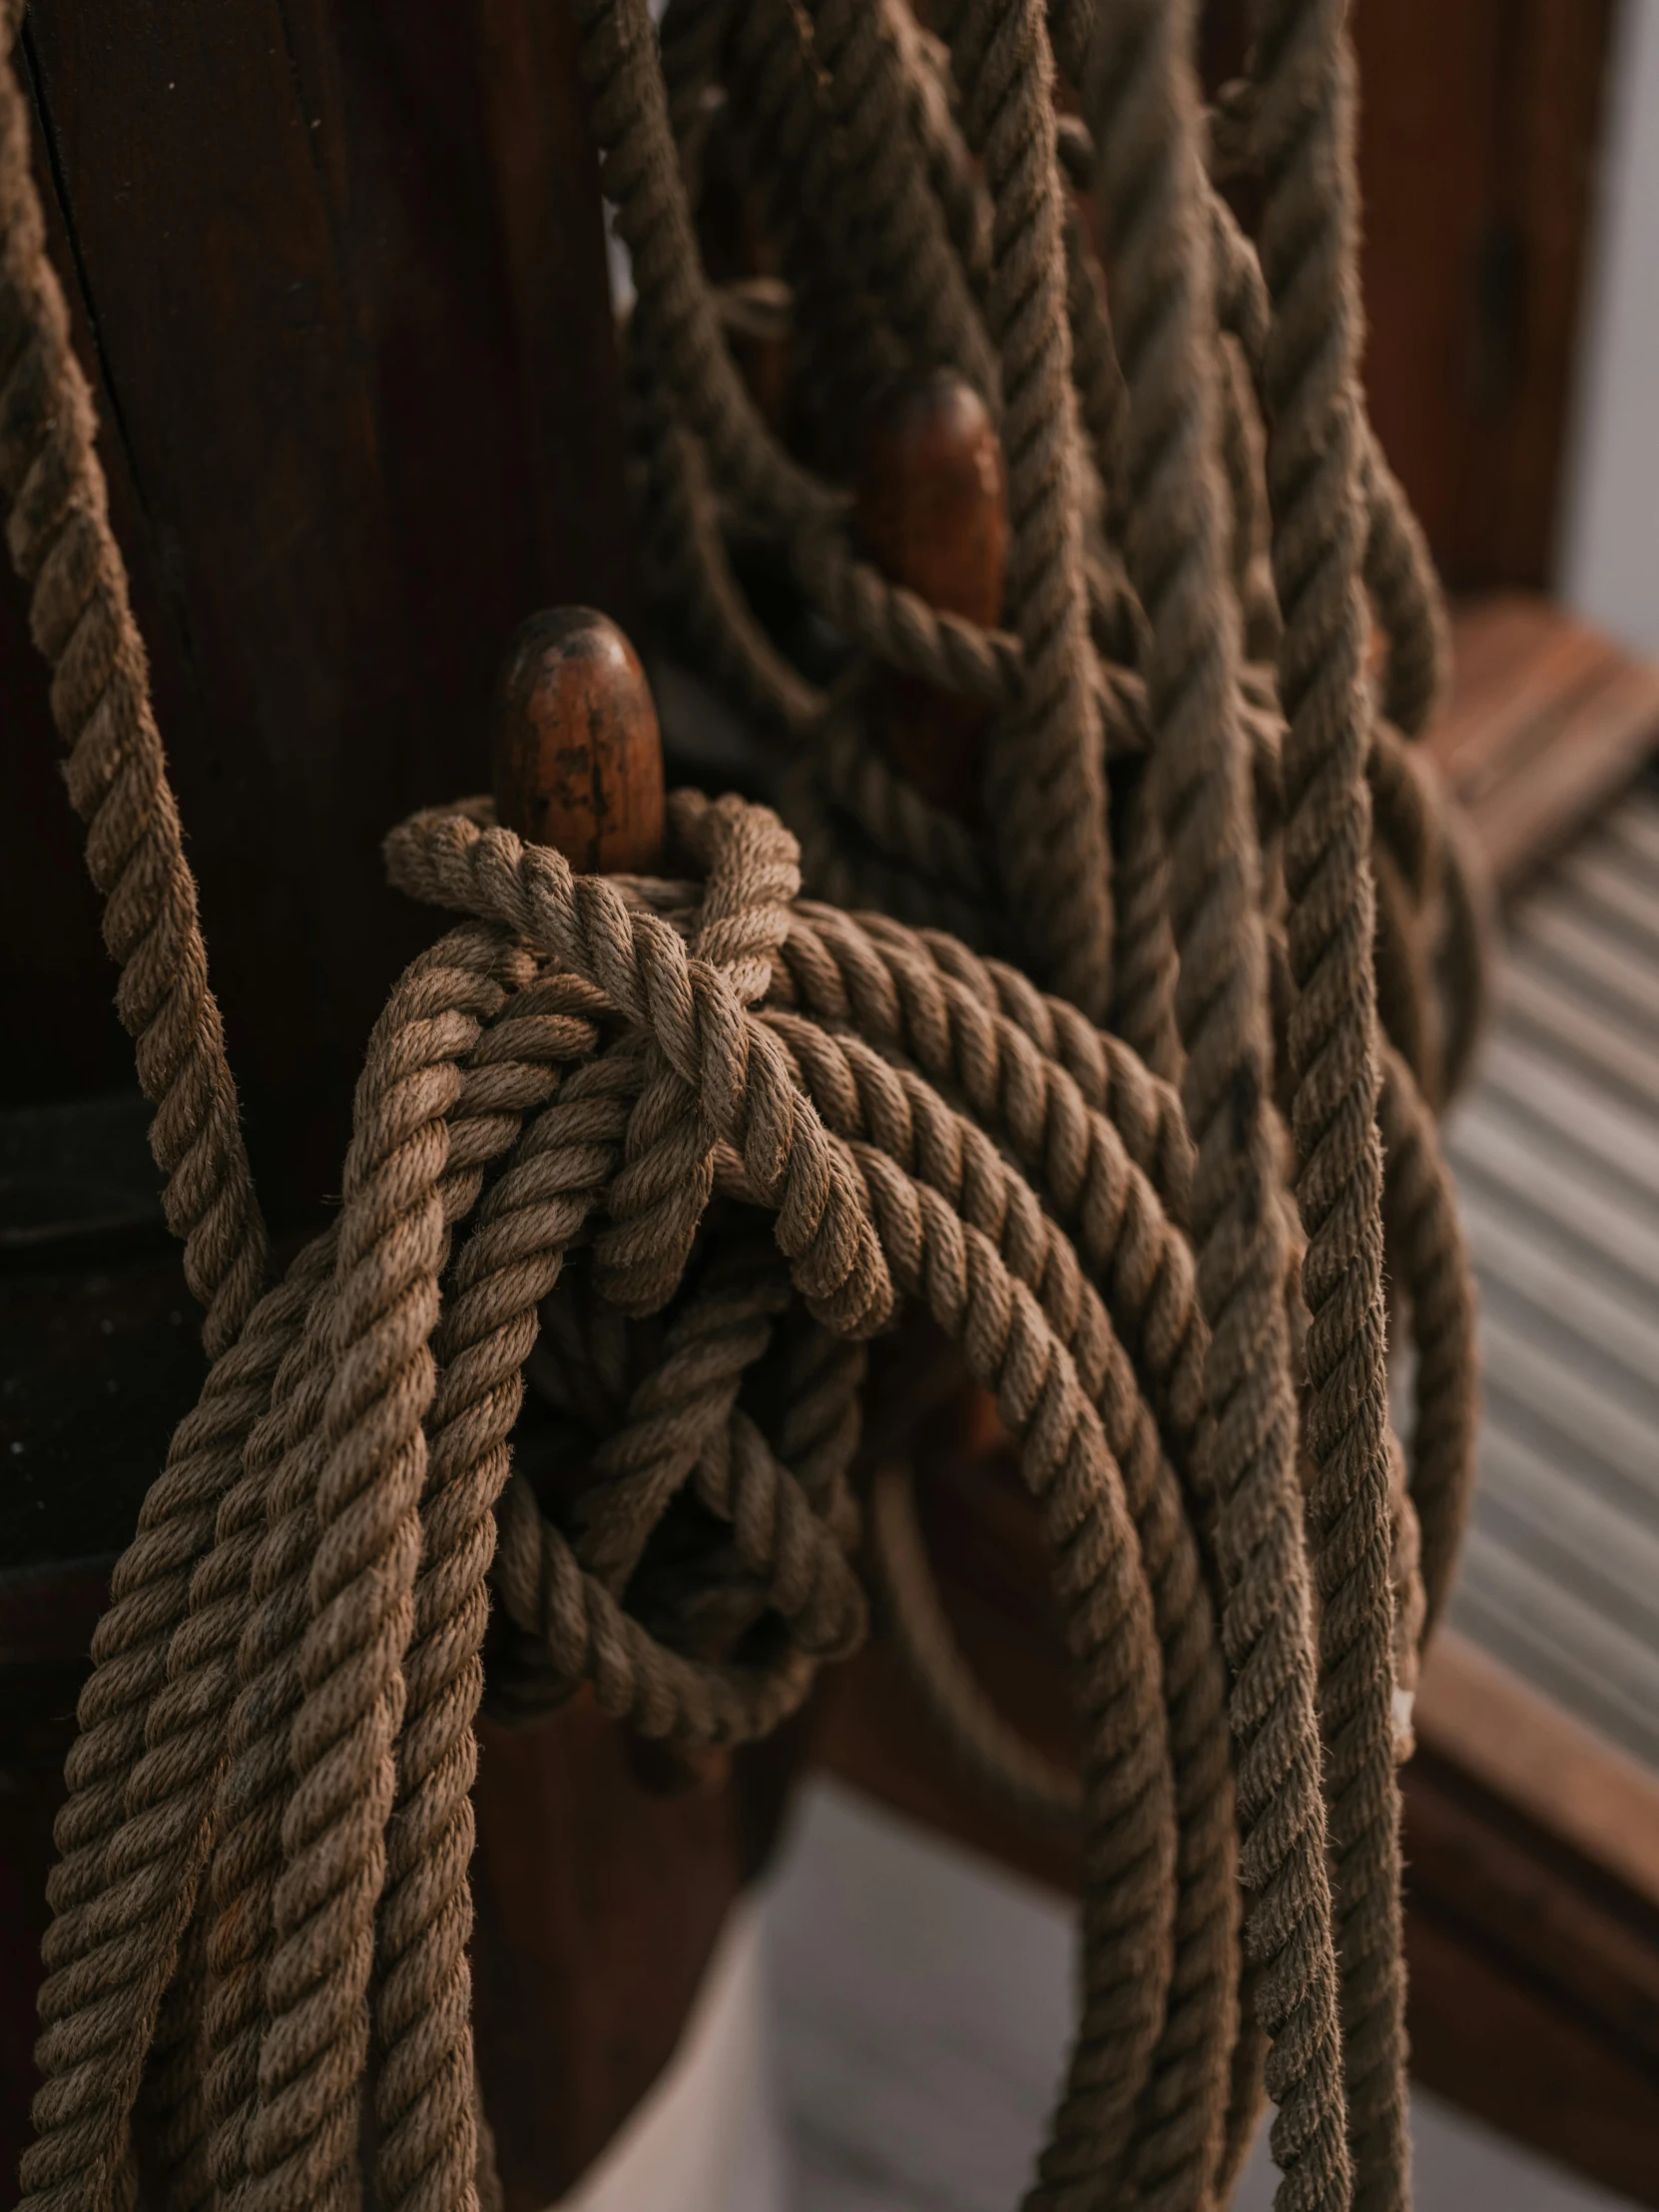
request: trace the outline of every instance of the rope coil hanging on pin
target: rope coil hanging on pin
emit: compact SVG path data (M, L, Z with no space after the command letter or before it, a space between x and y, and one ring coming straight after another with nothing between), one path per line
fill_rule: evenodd
M347 2203L369 2138L380 2201L447 2212L492 2194L468 2019L470 1789L490 1580L511 1632L494 1696L526 1718L586 1680L607 1712L690 1749L770 1729L862 1631L853 1479L863 1340L906 1302L924 1308L998 1403L1051 1545L1083 1725L1080 1781L1026 1770L1032 1799L1081 1806L1085 1879L1082 2022L1032 2201L1220 2202L1248 2150L1265 2069L1286 2207L1406 2202L1393 1737L1423 1615L1442 1602L1466 1497L1473 1401L1470 1293L1431 1116L1463 1068L1478 993L1477 898L1409 733L1428 713L1441 651L1432 578L1355 399L1350 83L1340 6L1263 7L1252 83L1205 123L1193 82L1191 12L1156 0L968 0L932 39L886 0L674 0L659 45L643 0L576 0L595 131L639 294L627 341L647 566L704 671L797 749L807 854L844 896L963 926L1037 978L933 929L800 898L796 843L763 809L678 796L674 878L585 878L472 804L405 824L386 848L399 887L465 917L398 982L368 1047L338 1222L272 1288L179 831L59 291L45 260L16 81L0 85L0 474L139 1059L215 1366L115 1575L59 1823L29 2206L125 2203L141 2092L171 2187L191 2204ZM905 371L950 366L979 394L1000 439L1010 509L1005 628L932 607L858 552L844 489L795 458L748 397L724 328L789 318L804 450ZM744 600L728 545L777 546L804 600L861 656L984 703L983 814L965 825L911 788L864 732L859 673L826 696ZM725 306L703 277L687 185L717 124L764 208L786 284ZM573 1505L538 1492L511 1445L527 1365L602 1435ZM1383 1242L1417 1356L1415 1423L1403 1461L1385 1427ZM1264 182L1261 246L1244 239L1206 173L1236 159ZM902 1496L876 1487L877 1557L903 1562ZM1021 1754L972 1711L957 1730L1005 1775ZM1373 615L1386 643L1381 722L1364 671ZM1071 185L1090 190L1108 276L1097 264ZM1056 67L1080 94L1080 124L1056 117ZM924 1643L926 1583L898 1574ZM664 1317L633 1352L627 1316Z
M1181 1089L1199 1158L1191 1225L1213 1356L1208 1386L1249 1887L1295 1901L1257 1915L1258 2002L1290 2203L1406 2199L1395 1749L1405 1747L1419 1642L1443 1601L1468 1493L1475 1398L1471 1288L1431 1118L1465 1072L1481 1009L1480 890L1415 736L1430 714L1445 663L1444 620L1420 535L1371 435L1358 394L1352 70L1341 0L1260 5L1250 75L1205 116L1196 90L1194 9L1162 0L946 5L931 39L894 7L674 0L662 28L667 103L656 113L643 36L590 9L590 69L608 186L640 284L628 335L647 574L682 652L776 729L796 758L783 787L813 884L1014 953L1115 1028ZM1007 632L926 607L860 560L844 497L857 451L844 426L879 414L888 387L944 361L978 391L1003 437L1011 518ZM790 287L768 302L794 353L792 434L828 471L808 487L759 463L777 447L724 356L719 294L699 294L669 128L694 183L717 133ZM945 1729L1015 1799L1052 1812L1077 1796L998 1722L944 1632L898 1469L876 1488L875 1548L898 1634ZM885 744L861 671L872 660L998 705L969 820L944 813ZM855 656L833 691L810 694L742 598L733 558L768 547ZM1415 1419L1403 1454L1386 1423L1383 1244L1396 1325L1416 1350ZM1092 892L1115 880L1117 912L1087 920L1071 892L1078 853ZM1219 188L1252 179L1264 213L1253 245ZM1064 658L1081 711L1069 721L1051 672ZM1069 78L1081 115L1055 115L1054 70ZM1382 645L1377 697L1367 671L1372 631Z
M535 1316L585 1220L603 1217L591 1254L614 1306L655 1305L696 1224L652 1166L699 1143L729 1201L776 1210L778 1242L813 1313L844 1335L878 1325L898 1293L925 1301L1022 1439L1090 1684L1092 1827L1118 1878L1088 1977L1107 2024L1082 2044L1078 2063L1120 2087L1078 2086L1068 2147L1091 2162L1136 2148L1134 2078L1152 2062L1146 1966L1169 1940L1175 1827L1159 1661L1132 1514L1163 1517L1176 1615L1191 1607L1198 1566L1151 1417L1104 1308L1021 1177L919 1077L899 1078L873 1044L801 1008L874 992L882 1037L931 1012L931 1030L989 1026L1016 1060L1043 1059L1030 1039L898 933L876 942L846 916L769 902L790 841L763 814L682 796L677 826L712 861L708 890L651 884L659 912L486 824L485 809L418 819L390 840L392 878L413 893L478 915L415 962L389 1003L369 1047L339 1227L305 1250L216 1373L257 1360L265 1387L169 1668L189 1724L157 1698L147 1719L149 1757L200 1772L220 1738L210 1861L194 1861L184 1821L202 1806L152 1798L111 1840L132 1855L171 1831L146 1873L147 1915L120 1923L121 1892L105 1893L97 1941L58 1973L128 1997L126 2037L153 2035L166 1955L135 1975L134 1950L176 1948L196 1884L210 1894L200 2110L171 2114L183 2164L268 2203L327 2200L355 2159L371 1953L375 1957L381 2193L396 2199L471 2183L470 2070L458 2061L400 2105L426 2024L465 1969L460 1900L429 1895L444 1872L464 1890L468 1747L457 1738L457 1686L475 1696L488 1507L507 1485L499 1576L515 1626L538 1634L564 1686L591 1678L607 1711L688 1743L740 1740L774 1724L803 1694L807 1647L769 1670L696 1663L651 1639L507 1468L506 1444ZM1219 1660L1213 1644L1188 1689L1183 1767L1204 1752L1212 1850L1229 1844ZM377 1944L340 1912L343 1843L368 1838ZM744 954L718 969L689 952L713 906L722 935L779 940L776 964ZM1180 1312L1180 1246L1140 1177L1141 1236L1163 1241L1160 1306ZM684 1107L629 1157L654 1080L654 1051ZM109 2095L30 2154L85 2152L100 2117L120 2131ZM744 968L781 970L775 1005L743 1013ZM1116 1429L1139 1455L1128 1501L1108 1444ZM825 1650L856 1634L856 1597L847 1592ZM241 1569L236 1684L221 1666ZM279 1812L281 1855L259 1856L253 1831ZM475 1208L477 1223L446 1271L443 1244ZM379 1723L379 1760L340 1758ZM1047 1073L1085 1114L1075 1079L1054 1059ZM157 1895L179 1900L171 1928L153 1911ZM844 1365L831 1426L844 1430ZM451 1288L434 1334L438 1277ZM1225 1921L1231 1885L1210 1889ZM739 861L722 881L719 843Z

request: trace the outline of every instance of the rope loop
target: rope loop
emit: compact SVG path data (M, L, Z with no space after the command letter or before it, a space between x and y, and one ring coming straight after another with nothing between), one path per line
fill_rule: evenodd
M1433 1117L1466 1073L1482 1002L1480 881L1416 740L1444 681L1445 621L1423 541L1363 412L1351 55L1341 0L1258 0L1250 79L1201 104L1195 0L953 0L924 34L897 0L671 0L659 38L647 0L574 0L591 123L637 294L623 337L633 486L648 595L710 679L787 748L785 810L677 793L664 877L587 878L471 802L418 814L386 840L391 882L456 920L395 984L368 1044L335 1221L273 1284L190 872L61 289L48 264L16 72L0 68L0 505L42 654L167 1193L213 1365L112 1578L57 1831L28 2212L115 2212L135 2199L134 2108L151 2105L164 2193L200 2207L464 2212L497 2198L470 2031L471 1801L480 1702L531 1725L573 1693L690 1758L771 1730L866 1629L865 1565L927 1698L969 1768L1037 1817L1080 1824L1084 1888L1080 2028L1028 2204L1053 2212L1118 2201L1196 2212L1227 2201L1268 2090L1286 2212L1406 2212L1397 1785L1421 1640L1444 1602L1469 1495L1475 1414L1472 1289ZM861 1418L930 1331L1045 1536L1077 1710L1076 1772L1034 1757L968 1675L931 1577L903 1461L926 1446ZM895 381L944 363L980 392L1001 440L1010 558L998 622L970 623L889 582L857 549L848 438ZM948 819L893 768L865 705L883 667L989 709L975 803ZM698 251L697 191L720 164L758 214L769 270L713 285ZM1414 1348L1414 1416L1403 1446L1388 1424L1388 1331ZM784 364L785 402L743 374L746 348ZM1249 182L1255 237L1220 196L1222 179Z
M1206 1551L1190 1471L1204 1342L1180 1236L1163 1209L1182 1187L1177 1108L1116 1044L955 943L802 905L796 843L765 809L680 794L671 803L673 878L592 879L498 827L484 801L418 815L387 839L391 880L462 917L397 983L368 1044L337 1225L301 1255L221 1359L176 1453L213 1421L219 1486L183 1563L189 1597L137 1708L143 1739L102 1755L123 1791L96 1858L66 1861L43 2000L45 2073L25 2202L118 2190L146 2052L162 2034L202 2055L169 2075L167 2137L216 2193L267 2211L344 2190L357 2162L370 2026L385 2055L375 2081L378 2191L387 2203L472 2205L482 2152L467 2012L473 1735L493 1586L503 1616L490 1673L497 1710L529 1722L587 1683L604 1712L692 1753L771 1730L865 1629L852 1484L866 1340L908 1304L928 1315L996 1405L1048 1540L1078 1674L1086 1848L1108 1887L1085 1939L1086 2016L1054 2127L1066 2159L1099 2174L1139 2165L1193 2036L1175 1987L1204 1983L1209 2063L1220 2081L1240 1977L1221 1646L1196 1606Z
M621 1192L621 1236L607 1249L623 1299L640 1286L631 1274L626 1229L665 1174L693 1165L700 1210L711 1188L716 1149L735 1155L747 1194L776 1213L778 1240L811 1307L843 1334L866 1335L889 1319L894 1298L848 1163L795 1086L774 1042L748 1008L770 974L769 946L781 940L785 924L779 893L795 879L795 842L764 810L692 797L676 803L673 824L712 863L705 900L660 911L630 901L618 881L577 876L559 853L529 845L491 821L487 803L418 815L386 840L389 879L411 895L495 922L596 989L662 1064L641 1090L624 1153L638 1177ZM710 945L734 954L730 969L703 950L707 925ZM642 1296L647 1309L661 1282L648 1276ZM674 1249L684 1252L688 1222L680 1217Z

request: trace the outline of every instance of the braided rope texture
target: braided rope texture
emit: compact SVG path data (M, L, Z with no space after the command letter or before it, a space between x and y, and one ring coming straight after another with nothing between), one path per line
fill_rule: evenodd
M1019 708L994 731L985 764L986 795L998 822L997 854L1009 906L1030 966L1095 1019L1104 1019L1110 995L1112 914L1102 731L1091 671L1088 604L1083 562L1082 458L1063 248L1065 196L1054 152L1054 72L1042 5L979 0L956 14L951 37L969 143L982 162L993 211L988 310L1001 355L1010 540L1007 599L1025 657Z
M975 885L973 839L918 802L843 713L826 712L786 790L815 888L948 928L982 947L1009 944L1090 1012L1106 988L1114 1023L1181 1092L1198 1152L1190 1218L1210 1347L1207 1406L1249 1884L1264 1900L1251 1921L1288 2204L1398 2201L1404 2188L1397 1831L1392 1759L1394 1584L1410 1617L1438 1604L1455 1546L1474 1405L1466 1269L1423 1101L1437 1104L1476 1024L1465 871L1395 734L1420 730L1444 678L1444 618L1419 534L1366 424L1356 386L1351 106L1341 2L1262 9L1253 84L1208 132L1196 89L1194 9L1160 0L1081 0L1047 10L962 0L942 12L960 137L980 160L981 222L943 221L947 238L991 240L981 297L997 345L1014 548L1008 606L1024 652L1007 774L985 762L1003 918ZM795 127L767 138L781 71L729 74L725 94L777 210L835 154L822 119L880 115L906 236L938 167L939 139L911 142L900 181L892 89L841 63L845 21L811 42L798 12L779 9L769 52L791 47ZM1401 1318L1432 1340L1404 1493L1386 1423L1383 1242L1420 1287L1400 1292ZM1090 541L1081 718L1042 717L1056 585ZM1144 687L1130 804L1110 844L1089 705L1123 677ZM865 266L844 271L843 309L873 349L931 360L906 312L884 312ZM1259 253L1205 175L1215 158L1261 175L1266 210ZM1114 962L1084 971L1089 946L1114 944L1068 900L1080 850L1090 893L1112 900L1104 854L1115 846L1119 893ZM1388 1216L1379 1130L1379 1011L1401 1064L1388 1063ZM1108 280L1057 185L1060 175L1092 195ZM1054 124L1048 39L1081 98L1082 118ZM1363 673L1371 623L1386 643L1377 719ZM1032 561L1049 580L1033 622L1019 612ZM922 665L852 625L856 645L914 670ZM939 653L926 673L945 688L978 691ZM1298 1222L1282 1200L1295 1156Z
M113 1572L111 1606L97 1629L59 1823L41 2010L50 2123L73 2127L136 2086L137 2058L102 1998L112 1979L135 1973L156 1998L183 1929L172 1884L115 1849L125 1804L147 1818L155 1786L146 1757L145 1707L165 1689L168 1640L186 1616L191 1566L206 1548L271 1357L258 1303L266 1274L266 1234L253 1189L178 812L150 702L146 656L131 613L125 570L110 529L91 396L71 349L67 305L45 253L43 216L30 171L27 107L9 57L22 9L7 6L0 83L0 487L10 560L28 591L31 632L51 671L50 706L65 748L68 796L87 827L87 864L102 897L104 939L120 971L116 1007L134 1041L140 1085L157 1110L150 1132L169 1227L182 1240L188 1284L205 1308L204 1342L217 1367L200 1406L175 1436L167 1468L146 1499L135 1538ZM188 1810L174 1848L192 1851Z
M1047 10L960 0L939 18L953 68L945 102L982 170L939 186L939 133L902 142L891 85L852 65L843 10L776 10L724 92L772 211L788 210L801 179L829 176L836 138L878 113L903 235L920 236L916 194L931 189L997 346L1014 549L1007 603L1024 652L1005 771L987 754L989 849L918 801L842 711L794 727L808 754L786 786L813 887L1021 955L1178 1083L1197 1150L1190 1219L1209 1340L1206 1489L1214 1498L1249 1887L1262 1898L1249 1923L1287 2204L1398 2203L1406 2192L1393 1720L1398 1620L1437 1610L1456 1549L1475 1399L1466 1267L1428 1116L1465 1065L1479 1004L1467 870L1399 737L1422 729L1444 678L1445 622L1420 535L1365 421L1356 378L1351 98L1341 0L1262 8L1252 84L1208 131L1196 91L1194 9L1162 0L1079 0ZM886 309L864 263L816 267L813 315L829 280L869 356L936 359L909 309ZM1406 1489L1386 1421L1383 1245L1394 1255L1400 1317L1425 1353ZM1097 703L1125 680L1141 686L1128 808L1108 842ZM1260 175L1266 212L1258 251L1204 173L1212 160ZM1045 653L1064 631L1066 671L1095 669L1045 720ZM1089 894L1112 902L1106 856L1115 846L1119 912L1098 928L1071 895L1080 852ZM1055 616L1080 558L1088 581L1086 642ZM1108 281L1058 184L1091 193ZM1054 123L1048 39L1083 116ZM985 695L940 649L923 672L945 688ZM874 628L845 627L860 650L920 670ZM1377 715L1364 676L1371 624L1385 643ZM912 113L935 113L936 64L917 64ZM918 289L937 294L939 223L928 224L927 272ZM1380 1099L1379 1016L1394 1049ZM807 575L808 593L833 622L845 613ZM1041 614L1019 613L1035 562ZM933 1687L959 1716L943 1659ZM1298 1221L1282 1199L1295 1157Z
M576 0L602 178L635 267L628 401L649 580L705 672L792 748L792 836L762 808L678 795L673 881L592 880L496 827L482 802L415 818L387 842L393 882L462 919L400 979L369 1042L338 1220L272 1289L186 862L61 294L44 258L18 85L0 81L0 478L146 1092L214 1368L143 1513L97 1641L59 1838L27 2205L98 2212L132 2201L134 2105L148 2098L169 2193L187 2206L386 2205L463 2212L496 2192L469 2028L471 1789L489 1607L505 1616L495 1708L528 1723L586 1682L603 1711L691 1759L773 1729L864 1631L856 1487L862 1341L915 1304L956 1344L1011 1435L1052 1557L1083 1729L1078 1778L1037 1767L954 1654L897 1473L875 1484L872 1555L921 1680L970 1767L1042 1817L1082 1821L1085 1875L1080 2030L1029 2201L1198 2212L1226 2199L1268 2086L1286 2212L1406 2204L1394 1699L1446 1594L1466 1505L1476 1403L1470 1282L1432 1117L1465 1069L1480 1002L1479 900L1457 832L1411 745L1443 680L1444 623L1421 541L1357 398L1350 62L1339 0L1263 4L1250 86L1208 120L1197 95L1192 0L957 0L926 35L890 0L672 0L659 45L644 0ZM944 362L986 397L1002 437L1012 536L1005 631L935 610L862 559L837 477L814 475L750 396L695 243L696 178L719 129L777 242L804 441L821 455L894 376ZM765 544L852 654L995 707L979 824L931 808L865 738L858 681L821 690L747 602L727 540ZM577 1500L513 1456L526 1373L584 1436ZM1382 1256L1417 1368L1408 1451L1387 1430ZM1254 243L1227 212L1205 164L1255 170L1266 210Z
M1358 2207L1392 2212L1409 2200L1397 1788L1392 1767L1389 1460L1375 967L1376 905L1371 859L1369 618L1361 585L1367 536L1360 400L1353 67L1343 6L1297 0L1261 9L1256 50L1256 142L1266 184L1260 257L1273 311L1263 370L1270 411L1266 475L1274 514L1273 565L1283 624L1278 681L1287 725L1282 755L1287 947L1297 997L1288 1032L1299 1206L1307 1237L1302 1286L1309 1312L1305 1447L1314 1471L1309 1501L1322 1603L1320 1692L1345 2015L1344 2054Z
M1273 2143L1289 2205L1343 2204L1349 2192L1312 1637L1283 1287L1287 1264L1275 1189L1282 1178L1270 1108L1273 1043L1267 1019L1263 906L1245 752L1238 739L1240 633L1225 584L1227 560L1219 480L1207 457L1217 440L1212 303L1191 239L1204 236L1188 19L1150 4L1105 14L1091 53L1085 107L1096 143L1108 265L1128 396L1126 465L1132 521L1128 552L1152 630L1153 769L1169 857L1172 921L1179 963L1175 1010L1185 1052L1184 1101L1199 1153L1193 1216L1200 1294L1212 1327L1212 1405L1235 1731L1238 1735L1246 1881L1262 1898L1249 1915L1259 2019L1269 2038L1267 2086L1279 2108Z
M183 1242L189 1286L207 1310L204 1338L211 1358L236 1339L262 1288L267 1243L253 1191L218 1009L210 990L194 880L184 856L181 827L150 702L147 659L130 610L125 569L110 530L91 396L71 349L67 306L45 252L43 217L30 173L28 123L20 86L9 66L0 75L0 485L11 563L28 590L31 634L52 671L50 706L66 750L65 778L71 802L86 825L88 867L103 898L105 943L121 970L115 1004L134 1042L141 1087L158 1110L150 1133L170 1229Z
M1238 1983L1231 1793L1220 1648L1202 1593L1201 1544L1171 1454L1201 1421L1202 1335L1183 1244L1164 1207L1188 1171L1175 1100L1076 1014L951 944L794 903L790 840L757 810L680 795L673 819L694 879L659 911L488 825L486 808L416 818L388 847L395 882L467 916L398 983L369 1043L337 1227L302 1254L214 1372L258 1375L239 1462L146 1718L151 1764L109 1854L150 1897L177 1886L176 1927L204 1917L206 1973L178 2033L199 2052L200 2096L180 2095L168 2134L190 2202L353 2202L370 2026L382 2053L375 2084L376 2194L401 2206L470 2206L479 2162L466 1961L473 1717L499 1507L498 1594L557 1695L590 1679L605 1711L686 1745L742 1741L798 1704L818 1660L857 1640L863 1604L845 1566L857 1366L811 1349L881 1327L900 1298L920 1301L998 1400L1053 1547L1085 1717L1085 1826L1097 1897L1085 1940L1085 2017L1042 2178L1044 2200L1074 2202L1116 2171L1209 2184ZM688 1245L659 1169L714 1157L710 1189L772 1214L777 1260L747 1243L709 1266L600 1453L578 1527L561 1529L508 1459L524 1365L578 1233L591 1237L589 1271L636 1308L677 1294ZM105 2204L119 2195L140 2056L156 2040L171 1959L148 1953L130 1915L123 1965L62 2010L25 2202ZM710 1654L705 1585L679 1642L648 1626L649 1532L686 1489L731 1523L735 1575L721 1648ZM793 1301L815 1318L780 1431L759 1430L741 1391ZM98 2029L115 2020L136 2059L95 2108L67 2103ZM1089 1268L985 1130L1024 1150L1087 1231ZM888 1039L985 1101L985 1129L881 1053ZM744 1640L762 1612L790 1631L783 1653Z

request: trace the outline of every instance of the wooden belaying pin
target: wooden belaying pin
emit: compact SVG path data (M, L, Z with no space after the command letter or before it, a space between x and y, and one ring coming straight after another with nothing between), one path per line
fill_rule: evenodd
M874 411L866 430L857 483L856 517L865 549L889 581L906 586L930 605L991 629L1001 620L1007 541L1006 489L1000 442L985 400L957 371L941 367L897 385ZM890 763L932 805L976 830L983 823L982 740L990 709L984 704L889 668L872 685L870 732ZM937 1433L953 1429L952 1447L983 1459L1007 1441L992 1396L964 1374L948 1415L929 1426Z
M554 847L583 873L651 873L660 866L665 830L664 770L658 720L647 679L633 647L617 625L591 608L562 607L532 615L516 632L500 669L491 718L492 764L497 820L525 838Z
M527 839L553 847L583 873L653 873L661 864L665 835L664 766L655 705L639 658L621 629L601 613L580 606L536 613L516 632L501 666L492 712L492 769L497 821ZM691 1750L625 1733L629 1768L640 1785L658 1797L719 1788L730 1775L730 1754L723 1749Z
M1003 596L1007 535L1005 483L999 440L984 399L957 371L941 367L899 385L877 406L866 429L856 488L856 522L868 556L890 581L905 586L935 608L958 615L986 629L998 624ZM988 711L983 704L889 669L876 680L871 730L890 762L931 803L971 824L980 815L980 742Z

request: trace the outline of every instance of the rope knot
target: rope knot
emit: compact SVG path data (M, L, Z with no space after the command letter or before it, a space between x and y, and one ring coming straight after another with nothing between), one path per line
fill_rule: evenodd
M553 967L594 987L617 1022L609 1050L641 1057L637 1094L595 1242L599 1287L611 1302L632 1315L660 1311L673 1296L721 1171L734 1192L775 1214L777 1240L812 1310L841 1335L867 1336L893 1311L893 1292L861 1183L844 1144L827 1131L786 1051L751 1010L769 989L799 888L799 848L773 814L731 796L713 802L688 792L670 801L678 854L698 873L688 880L580 877L557 851L527 844L497 824L487 799L420 813L391 833L384 848L392 884L425 902L472 914L516 935Z
M858 1437L863 1355L793 1309L789 1278L763 1240L742 1233L713 1252L665 1330L626 1319L574 1271L542 1305L542 1338L527 1372L559 1425L519 1450L520 1466L503 1501L495 1577L513 1633L491 1676L491 1699L506 1718L533 1718L589 1680L603 1708L650 1736L670 1735L685 1748L738 1741L770 1727L803 1693L817 1664L854 1650L866 1629L865 1599L848 1559L859 1521L846 1478ZM571 1460L582 1464L581 1487L570 1496ZM572 1423L598 1441L571 1447Z

